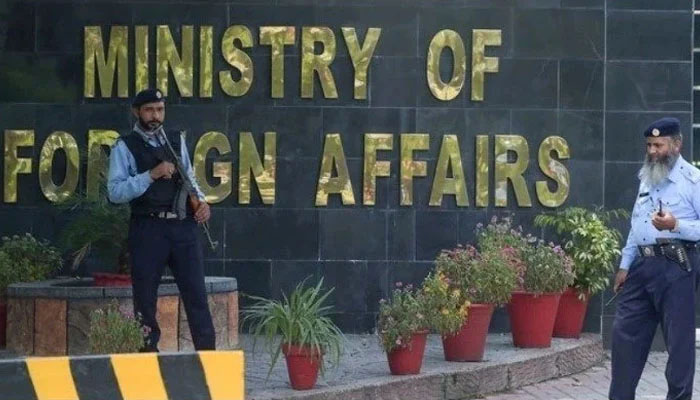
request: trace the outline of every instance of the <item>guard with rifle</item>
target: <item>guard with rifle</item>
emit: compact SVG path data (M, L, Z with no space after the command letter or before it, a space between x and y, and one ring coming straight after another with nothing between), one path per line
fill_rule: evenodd
M198 228L198 223L204 228L211 248L217 245L211 239L207 223L210 216L210 209L194 178L193 170L182 132L164 131L165 101L162 92L156 89L148 89L138 93L132 102L132 111L137 120L131 132L118 140L111 151L109 165L108 186L109 200L114 203L130 203L131 213L128 239L133 290L134 311L148 332L144 351L157 351L160 331L156 318L158 287L166 265L170 266L184 304L195 350L215 350L215 333L206 295L203 266L203 255Z

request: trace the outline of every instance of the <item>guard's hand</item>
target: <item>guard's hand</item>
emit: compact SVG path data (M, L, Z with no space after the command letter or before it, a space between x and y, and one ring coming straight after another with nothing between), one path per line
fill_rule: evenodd
M655 228L661 231L664 230L671 230L675 227L676 223L676 218L668 211L664 211L662 216L657 212L652 215L652 223Z
M200 201L199 205L194 215L195 221L198 223L202 223L208 221L211 215L209 204L204 201Z
M628 270L623 269L619 269L615 277L615 280L613 290L616 293L620 290L626 280L628 272Z
M162 162L152 169L150 171L151 178L154 180L160 179L162 177L166 179L171 179L175 171L175 167L174 164L166 161L162 161Z

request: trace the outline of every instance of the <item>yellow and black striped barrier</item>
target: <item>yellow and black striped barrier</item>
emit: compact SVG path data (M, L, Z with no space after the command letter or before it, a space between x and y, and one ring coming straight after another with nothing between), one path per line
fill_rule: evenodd
M177 353L165 354L147 353L92 356L29 358L20 360L0 361L0 399L15 400L244 400L244 356L242 351L204 351L195 353Z

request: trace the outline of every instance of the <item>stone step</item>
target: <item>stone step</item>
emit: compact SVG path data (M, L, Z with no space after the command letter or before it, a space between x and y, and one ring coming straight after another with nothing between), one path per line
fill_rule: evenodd
M255 354L252 350L251 337L245 337L242 342L246 355L246 399L253 400L302 399L307 400L352 400L393 399L412 400L437 399L441 400L470 398L480 395L514 389L527 385L580 372L600 363L604 357L601 335L585 334L579 339L553 339L551 348L542 349L520 349L513 347L510 335L493 334L488 337L484 361L476 363L457 363L444 361L440 338L434 334L429 337L421 374L412 376L390 376L386 356L379 345L377 336L361 335L348 335L346 352L338 369L328 369L324 378L320 379L315 389L307 391L294 391L289 387L284 357L280 358L270 377L266 379L269 366L269 358L262 350L264 346L258 343Z

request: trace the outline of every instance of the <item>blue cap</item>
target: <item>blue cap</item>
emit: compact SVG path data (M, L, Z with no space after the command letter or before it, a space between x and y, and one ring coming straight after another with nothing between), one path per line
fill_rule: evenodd
M644 137L659 137L677 135L680 133L680 121L676 118L668 117L664 117L652 123L644 132Z
M132 106L137 108L145 104L155 102L165 102L165 97L159 89L145 89L137 94L132 102Z

